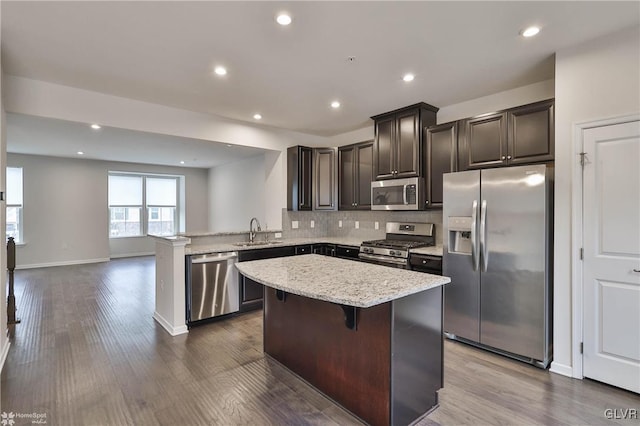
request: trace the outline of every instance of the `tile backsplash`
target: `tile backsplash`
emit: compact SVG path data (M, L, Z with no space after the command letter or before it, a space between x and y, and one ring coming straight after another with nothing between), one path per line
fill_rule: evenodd
M283 218L282 223L283 237L293 238L302 237L335 237L340 236L367 239L385 238L386 222L426 222L435 224L436 236L436 244L442 244L442 211L411 211L407 212L401 211L289 211L283 208ZM292 221L298 221L298 229L292 229ZM378 222L379 229L375 230L375 222ZM311 228L311 221L315 223ZM356 228L356 221L359 227ZM342 227L339 226L341 221Z

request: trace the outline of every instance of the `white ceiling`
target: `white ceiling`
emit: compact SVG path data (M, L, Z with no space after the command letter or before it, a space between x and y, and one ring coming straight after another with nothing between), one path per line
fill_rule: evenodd
M193 139L107 127L94 131L88 124L12 113L7 113L7 152L14 153L93 159L174 166L208 168L262 154L265 150L257 148ZM78 151L85 152L83 156L77 155ZM184 165L179 164L184 160Z
M262 124L324 136L335 135L371 124L369 116L421 101L440 107L548 79L554 76L553 52L640 23L640 2L478 2L286 2L202 1L190 2L116 1L112 2L2 1L2 62L5 73L247 121L257 112L263 114ZM283 9L291 13L294 22L286 28L275 24L274 16ZM518 31L531 24L541 25L542 33L531 39L523 39ZM226 77L217 77L211 70L220 63L230 71ZM415 72L416 80L407 84L400 79L405 72ZM342 107L335 111L328 106L333 99L341 100Z

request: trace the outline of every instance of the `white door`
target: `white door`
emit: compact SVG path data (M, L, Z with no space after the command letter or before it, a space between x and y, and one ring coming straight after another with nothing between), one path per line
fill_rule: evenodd
M640 121L624 123L584 130L584 151L586 155L583 177L584 305L584 329L583 376L640 393Z

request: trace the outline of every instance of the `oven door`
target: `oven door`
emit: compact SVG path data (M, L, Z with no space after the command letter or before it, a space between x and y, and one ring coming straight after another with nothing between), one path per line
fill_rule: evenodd
M371 183L371 199L372 201L371 210L418 210L423 206L421 201L424 197L423 193L423 187L421 178L409 178L405 179L397 179L381 181L375 181Z
M362 261L375 264L403 269L409 269L409 267L407 259L395 258L389 256L385 256L372 254L360 253L358 258Z

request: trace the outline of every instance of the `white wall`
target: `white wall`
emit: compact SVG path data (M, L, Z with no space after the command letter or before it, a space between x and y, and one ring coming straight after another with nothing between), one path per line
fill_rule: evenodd
M571 264L580 249L571 245L572 236L571 201L572 169L577 165L577 158L572 146L573 126L577 123L631 114L640 112L640 27L636 27L556 53L556 71L555 82L556 88L555 119L556 161L555 184L555 227L554 316L554 361L551 369L568 374L572 373L572 321Z
M240 161L219 166L209 169L209 229L216 232L233 231L248 231L251 217L257 217L263 227L267 224L266 217L266 207L265 200L269 195L265 193L266 180L265 165L265 155L261 155Z
M181 174L186 175L187 229L193 231L207 229L207 171L203 169L176 168L136 164L15 154L8 154L7 165L13 167L22 167L24 191L23 224L25 244L17 249L17 266L22 267L56 265L108 260L112 256L116 257L131 254L153 253L155 246L150 238L145 237L110 240L108 236L108 170L154 173Z
M5 300L7 300L6 289L6 283L7 277L6 272L6 250L0 246L0 371L2 371L9 347L9 342L7 334L7 312ZM0 191L6 193L6 121L3 92L4 84L3 85L4 76L2 69L1 57L0 59ZM0 202L0 240L3 244L6 239L6 202Z
M437 114L437 123L439 124L466 118L476 115L510 108L552 98L554 97L554 80L551 79L486 96L447 106L437 106L440 108ZM370 125L364 128L334 136L330 138L330 146L340 146L374 139L374 126L372 120ZM427 94L423 101L429 103Z
M314 147L331 146L327 138L227 119L209 114L199 113L75 88L16 76L7 76L5 95L6 111L11 112L88 123L98 122L106 126L228 143L262 148L282 152L289 146L302 145ZM278 210L271 205L267 210L274 228L281 227L281 208L286 205L286 179L279 176L286 176L286 161L270 156L269 183L268 187L270 200L281 200ZM274 165L278 167L279 171L272 170Z
M543 81L490 95L456 104L440 108L437 115L437 123L439 124L457 120L481 114L510 108L552 98L554 97L554 80Z

